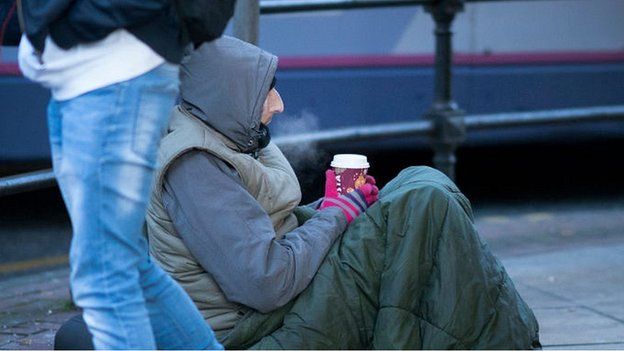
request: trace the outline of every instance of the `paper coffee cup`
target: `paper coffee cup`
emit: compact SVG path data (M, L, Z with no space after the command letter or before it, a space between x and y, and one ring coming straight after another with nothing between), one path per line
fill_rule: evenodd
M340 194L345 194L354 190L366 183L366 175L370 166L365 155L354 154L335 154L330 165L333 169L336 176L336 180L337 192Z

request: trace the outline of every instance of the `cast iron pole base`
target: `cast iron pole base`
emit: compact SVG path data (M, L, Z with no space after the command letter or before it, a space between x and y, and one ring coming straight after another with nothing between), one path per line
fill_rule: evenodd
M434 122L434 131L431 137L431 145L434 151L434 166L454 180L456 159L455 152L457 145L465 139L465 127L462 115L463 111L458 108L452 97L452 87L451 83L452 77L452 35L451 26L456 13L463 10L463 0L440 0L426 7L427 11L431 14L436 24L434 32L436 38L434 100L433 106L425 116Z

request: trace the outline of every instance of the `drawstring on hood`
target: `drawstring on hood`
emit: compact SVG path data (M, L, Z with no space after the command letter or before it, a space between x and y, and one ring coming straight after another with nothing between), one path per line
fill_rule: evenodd
M240 152L251 153L262 148L261 141L266 142L266 137L270 135L267 128L262 128L261 123L262 108L272 84L277 66L277 57L253 45L231 37L224 36L219 39L202 45L190 55L184 58L181 65L181 85L180 92L182 108L189 112L232 141L238 148Z
M270 131L268 127L268 126L261 122L260 127L260 135L258 139L258 149L262 149L266 147L270 143L271 139Z

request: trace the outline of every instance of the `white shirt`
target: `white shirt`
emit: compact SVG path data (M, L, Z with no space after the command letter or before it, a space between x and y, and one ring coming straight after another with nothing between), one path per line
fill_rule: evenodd
M50 38L46 38L45 49L40 60L37 56L33 47L24 34L20 43L18 58L20 68L24 76L51 89L53 98L57 100L67 100L88 92L113 84L135 78L151 70L166 61L148 46L124 29L118 29L99 41L86 44L80 44L68 50L64 50L57 46Z

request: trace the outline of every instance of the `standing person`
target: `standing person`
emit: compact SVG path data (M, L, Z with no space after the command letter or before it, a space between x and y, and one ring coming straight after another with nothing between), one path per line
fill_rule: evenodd
M219 37L232 14L234 1L207 1L201 9L211 15L199 22L183 17L197 15L186 10L200 1L174 3L170 0L22 0L19 9L24 31L19 51L19 65L25 76L51 89L52 97L48 109L48 121L54 171L72 222L73 238L70 251L71 287L75 303L81 307L96 349L221 348L188 296L173 280L148 258L146 241L141 234L156 161L157 148L178 92L178 64L190 39L196 44Z

